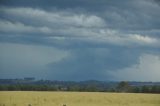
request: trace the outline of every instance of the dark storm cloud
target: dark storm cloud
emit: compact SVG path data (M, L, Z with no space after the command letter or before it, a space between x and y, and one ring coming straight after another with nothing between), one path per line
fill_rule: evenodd
M2 0L1 3L2 6L17 7L27 7L45 10L51 12L54 10L57 11L59 10L66 11L66 10L74 13L93 14L103 18L106 22L109 28L114 28L126 30L148 30L159 29L160 27L160 21L158 20L160 16L158 13L159 13L160 8L159 3L153 0L140 0L142 1L137 0L133 0L127 1L129 0L124 0L119 2L116 0L102 0L98 1L96 0L92 0L92 2L89 0L43 0L39 1L35 0L28 1L24 0L19 0L15 1L11 0ZM16 18L20 19L17 17L16 17ZM5 19L7 18L6 16Z
M37 50L40 51L46 50L47 52L41 54L41 57L36 57L35 60L39 58L43 60L42 56L48 58L47 53L53 53L53 51L63 52L66 51L68 55L62 53L61 56L56 55L58 58L65 56L55 63L53 55L53 60L42 64L46 68L42 68L47 74L46 78L54 78L62 80L66 80L99 79L99 80L112 79L112 76L117 77L114 73L109 72L123 72L127 68L138 64L140 69L145 63L142 61L149 57L155 57L155 61L158 62L157 56L159 56L160 41L160 23L159 16L160 6L158 0L123 0L119 1L115 0L44 0L0 0L0 39L1 47L5 51L12 51L11 47L18 51L21 49L35 48L29 55L37 53L36 50L36 46L42 46L51 47L46 49L45 47ZM9 62L10 58L7 56L3 58L4 53L0 53L3 59L1 62L5 66L13 64ZM35 62L37 69L30 64L31 66L30 70L34 70L38 77L42 76L42 74L37 74L39 69L40 64ZM23 51L18 53L8 54L14 57L15 54L23 55ZM25 63L26 58L20 57L18 58ZM2 70L9 72L10 70L2 67ZM4 64L3 60L9 60ZM52 47L56 48L50 51ZM17 68L12 70L16 72ZM16 43L18 47L10 45L16 45ZM22 70L23 67L17 70ZM19 63L17 61L16 67ZM144 55L149 54L151 55Z
M53 42L56 40L59 42L65 43L69 40L74 42L75 40L78 41L86 41L94 43L110 43L116 45L130 45L135 44L151 46L159 46L156 44L159 44L158 40L152 35L144 35L143 30L139 31L142 33L137 33L133 31L127 31L121 30L114 28L108 28L107 20L101 17L97 16L93 14L92 15L83 13L81 14L74 13L70 11L54 11L50 12L39 9L29 8L11 8L1 7L0 11L1 11L2 15L6 17L13 17L12 21L1 19L0 22L1 26L0 27L1 34L2 33L6 35L1 37L16 38L32 37L30 38L38 37L36 38L42 40L42 43L47 41L48 39L48 42ZM152 31L152 33L157 33L157 29L155 29L150 31ZM25 22L30 21L27 23ZM25 10L25 15L24 13Z
M140 54L130 49L119 49L121 50L114 48L115 49L99 48L90 48L84 49L84 48L82 49L78 49L74 50L71 52L71 56L69 59L67 58L60 62L51 64L48 64L49 66L52 70L50 75L52 75L53 73L57 75L57 77L62 75L65 80L71 80L74 78L77 80L82 80L82 76L83 78L88 80L97 78L100 80L107 80L111 79L112 76L108 75L108 71L115 71L115 73L118 69L122 69L122 68L131 66L133 64L138 63L139 59L137 58L141 55ZM48 76L50 77L52 76Z

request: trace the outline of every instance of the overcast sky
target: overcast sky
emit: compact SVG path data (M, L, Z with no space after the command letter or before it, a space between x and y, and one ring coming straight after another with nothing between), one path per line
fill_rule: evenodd
M113 80L116 81L126 80L133 81L160 81L160 0L0 0L0 78L13 78L34 77L38 79L65 80L81 81L84 80L98 80L109 81Z

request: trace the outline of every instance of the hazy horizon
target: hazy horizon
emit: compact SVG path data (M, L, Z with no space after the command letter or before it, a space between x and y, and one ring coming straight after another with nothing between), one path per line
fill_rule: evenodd
M116 0L0 0L0 79L4 78L15 78L34 77L37 79L45 79L54 80L73 81L96 80L103 81L147 81L160 82L160 12L160 0L124 0L120 1Z

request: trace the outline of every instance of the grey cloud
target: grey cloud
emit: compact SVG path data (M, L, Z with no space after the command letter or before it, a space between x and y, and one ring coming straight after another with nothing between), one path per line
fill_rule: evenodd
M160 61L160 55L143 54L144 55L140 56L139 64L133 65L129 67L122 69L116 72L116 73L112 71L112 72L107 73L111 75L114 77L114 79L119 80L127 80L134 81L132 80L137 81L159 81L159 74L160 74L159 70L160 66L159 67Z
M51 1L49 0L50 1L45 3L47 3L46 5L52 9L46 10L50 12L49 13L53 11L71 11L69 12L71 16L73 12L74 13L83 14L95 14L99 16L104 18L109 28L125 30L149 30L154 28L155 29L159 29L160 22L158 19L158 17L160 17L159 13L160 7L157 2L156 2L153 0L140 0L142 1L137 0L131 1L125 0L118 2L115 0L110 1L102 0L97 2L92 0L92 2L89 1L91 0L84 0L86 1L80 0L70 0L67 2L62 1L64 0L56 1ZM37 10L43 10L44 9L43 6L37 6ZM88 9L92 8L96 9L93 11L89 10ZM28 7L35 8L34 6L30 6ZM63 6L65 5L69 5L67 7ZM43 5L45 5L44 1L43 0ZM86 5L81 5L81 3L84 4ZM49 6L51 4L54 6ZM37 3L40 4L41 4L41 2ZM28 4L32 4L30 3L25 3ZM22 9L24 8L19 7ZM42 13L44 11L41 11L41 12ZM38 20L40 18L39 16ZM74 6L69 6L72 5Z
M74 80L72 79L78 80L82 80L82 77L84 80L93 79L104 80L109 79L107 80L111 79L111 76L107 75L108 73L108 71L115 71L115 73L118 69L122 69L125 67L129 67L134 64L138 64L138 62L140 54L130 49L122 49L114 48L116 49L98 48L89 48L85 49L84 48L80 49L77 49L72 51L70 57L68 58L66 58L62 61L55 63L51 63L47 65L53 70L50 73L51 76L50 77L55 74L56 74L57 77L55 78L61 78L62 75L65 80Z
M37 45L16 44L12 43L0 43L0 47L1 51L0 56L0 67L1 73L0 78L12 78L16 77L20 78L29 76L33 76L37 78L47 77L48 71L48 69L46 65L50 63L55 63L61 61L69 56L70 54L69 52L62 49L58 49L53 47L49 47Z
M53 79L53 78L63 80L74 80L88 79L97 79L101 80L110 79L117 73L121 73L128 68L132 68L132 66L143 64L141 58L145 53L156 56L159 54L160 42L160 23L159 16L160 6L157 0L125 0L121 1L113 0L66 0L30 0L0 0L0 43L10 43L13 45L21 45L20 49L9 45L5 49L6 45L0 46L0 50L4 50L4 54L0 53L1 59L4 55L6 50L17 50L18 54L26 54L24 53L19 53L22 50L30 48L34 45L35 50L43 53L38 53L33 50L29 55L34 54L39 54L35 59L39 58L42 59L43 55L47 59L52 57L52 52L54 56L54 51L60 51L57 53L66 52L70 54L65 58L56 62L54 60L43 64L41 68L46 70L47 76L48 78ZM0 65L6 66L10 65L14 67L21 63L20 62L14 63L2 63L5 61L9 62L9 58L3 58ZM35 76L41 63L33 63L38 66L34 67L28 62L26 63L32 66L29 70L35 70ZM23 57L19 57L23 67L25 67L25 58ZM3 73L7 76L10 71L4 68ZM18 68L13 68L14 72L19 72ZM14 55L8 54L12 57L16 57L16 53L12 54ZM53 51L48 51L53 47L54 47ZM133 70L130 69L126 72L128 73ZM24 45L33 45L31 46L24 47ZM114 73L110 76L110 71ZM40 49L36 49L38 45ZM45 47L49 47L48 49L44 49Z
M99 17L95 15L82 14L84 13L79 14L73 13L69 11L54 11L50 12L39 9L29 8L9 8L3 7L0 9L2 13L2 14L5 18L6 15L6 18L10 16L15 17L19 19L23 22L26 20L36 21L35 25L36 24L44 25L55 27L65 27L69 26L80 27L103 27L105 24L104 20ZM34 24L34 21L33 23L30 24ZM27 21L26 24L28 23ZM25 10L25 14L24 12Z
M119 4L120 6L116 6L109 9L105 11L104 18L105 16L106 20L109 20L108 23L111 28L115 28L123 30L123 29L126 30L148 30L152 28L157 29L159 29L160 21L158 19L159 15L158 13L160 9L160 6L156 5L158 4L156 3L151 0L144 0L138 1L140 0L135 0L133 1L127 2L126 0L126 4L125 2L123 7L122 5L124 4Z
M103 19L103 18L99 17L95 15L90 15L84 14L78 15L80 14L71 13L67 11L59 12L49 12L37 9L27 8L10 8L2 7L1 10L5 14L3 15L8 14L19 17L23 19L24 17L29 20L32 21L39 21L41 24L41 21L45 23L43 26L38 24L37 25L39 26L31 25L26 25L23 23L17 22L13 22L1 20L0 24L1 30L1 32L18 34L21 35L20 38L24 36L38 36L45 40L47 39L51 42L50 38L56 40L57 38L65 40L69 38L71 42L73 39L78 40L96 42L100 43L100 42L104 43L104 42L113 44L118 45L128 45L136 43L140 45L145 45L149 46L150 43L153 46L157 46L158 42L156 39L145 35L135 34L127 34L122 31L117 30L108 28ZM23 10L27 12L24 14ZM50 23L49 25L47 24Z

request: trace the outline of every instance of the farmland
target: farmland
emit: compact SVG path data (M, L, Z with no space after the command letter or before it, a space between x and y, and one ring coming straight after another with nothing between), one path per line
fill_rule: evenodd
M85 92L41 92L23 91L1 91L0 94L0 106L64 106L62 105L71 106L159 106L160 104L160 95L158 94L144 94L126 93L111 93Z

